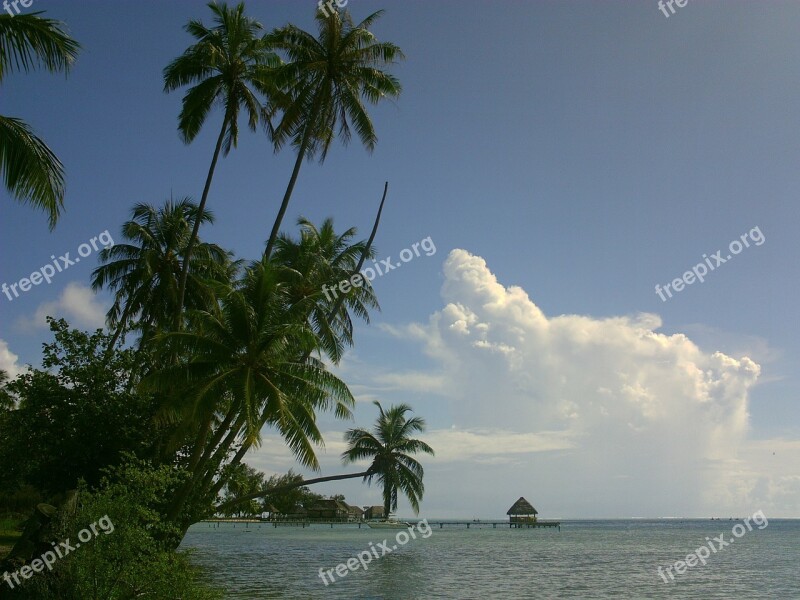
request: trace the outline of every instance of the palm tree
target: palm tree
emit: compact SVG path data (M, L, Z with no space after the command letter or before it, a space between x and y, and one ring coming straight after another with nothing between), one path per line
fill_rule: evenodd
M289 142L296 147L297 155L291 176L265 250L265 257L270 257L304 159L319 154L320 162L324 161L338 125L338 135L346 145L351 138L351 124L362 143L369 151L373 150L377 140L376 132L364 105L364 100L374 104L386 97L397 98L401 91L401 85L395 77L380 69L404 57L401 50L392 43L378 42L369 28L381 16L382 11L375 12L355 26L348 12L331 11L318 11L316 17L319 32L317 37L293 25L280 28L268 36L270 45L285 52L290 62L276 68L273 74L273 84L283 95L275 93L284 114L272 133L276 151Z
M172 405L165 408L197 428L196 442L187 463L193 477L175 498L169 518L180 519L187 499L195 499L202 504L213 500L227 481L220 474L220 466L236 442L239 450L227 465L228 471L235 468L248 449L259 444L262 427L271 426L278 430L301 464L314 469L320 468L313 447L324 443L317 425L317 411L333 410L337 418L349 418L354 400L347 386L316 359L301 360L297 355L319 345L303 310L289 301L289 290L297 274L288 269L269 263L257 262L249 268L242 281L219 300L219 310L189 310L186 330L160 336L166 354L182 357L180 363L168 365L145 381L144 388L157 391L181 389L181 393L170 398Z
M61 210L65 191L63 165L42 139L36 136L28 125L18 118L0 116L0 169L5 187L19 202L28 203L48 213L50 229L54 228ZM41 17L36 14L0 15L0 83L7 73L17 71L29 72L40 65L50 72L68 72L77 56L80 45L65 32L62 23Z
M263 26L253 18L246 16L243 2L230 9L225 3L212 2L207 5L213 13L215 26L210 28L193 19L184 27L197 41L164 69L164 91L170 92L187 85L192 85L183 98L178 129L185 143L190 144L200 132L213 106L217 103L224 108L224 115L199 205L199 218L195 222L184 256L178 296L178 312L183 309L190 257L197 239L215 170L220 154L227 156L232 148L237 146L239 129L238 123L240 112L245 111L249 128L254 131L265 113L259 96L268 89L270 68L280 63L278 57L269 51L261 33Z
M332 219L326 219L319 228L306 219L302 218L297 220L301 231L299 240L282 234L276 241L272 262L285 266L303 275L290 289L290 302L305 306L309 321L327 356L336 364L341 360L345 346L353 345L353 325L350 312L369 323L369 309L380 309L370 282L362 277L363 285L351 289L339 303L337 286L355 273L365 257L374 257L374 251L363 242L350 243L356 232L354 227L339 235L335 232Z
M419 509L419 504L424 492L423 478L425 470L411 455L421 452L434 455L433 449L424 442L410 438L411 433L425 431L425 422L420 417L406 419L405 414L412 409L404 403L384 411L379 403L375 403L381 411L373 433L363 429L351 429L344 435L349 447L341 456L345 464L367 459L373 459L367 471L307 479L297 478L288 483L283 483L224 501L215 508L216 512L225 512L241 504L260 498L319 483L361 478L369 482L376 476L384 486L384 506L387 517L397 507L398 490L402 491L409 499L416 513Z
M169 201L159 209L147 204L139 204L134 207L131 219L123 225L122 236L131 243L121 243L102 250L98 257L103 264L92 273L92 288L96 291L106 287L115 292L115 300L107 315L108 326L115 332L109 346L109 352L124 332L138 327L143 332L142 344L157 330L168 328L172 322L172 316L178 308L178 284L183 266L181 259L185 252L189 237L189 222L213 222L213 215L207 211L198 219L198 207L186 198L178 202ZM213 286L208 285L208 281L227 282L234 273L236 265L230 261L229 254L216 245L200 243L190 260L189 305L196 308L212 306L215 299Z
M383 486L384 512L387 519L392 511L397 510L398 500L398 492L402 492L408 499L415 513L419 513L419 503L424 493L423 475L425 470L412 455L423 452L434 456L434 450L426 443L410 437L412 433L425 431L425 422L420 416L407 419L405 415L412 410L407 404L392 406L386 412L378 401L374 401L380 414L373 432L363 429L351 429L346 432L345 439L349 447L342 455L343 462L347 464L366 459L372 459L372 464L364 478L369 484L375 476Z
M325 298L325 285L332 287L358 273L366 258L373 256L372 245L378 226L380 210L369 240L349 245L356 229L351 229L340 235L335 234L331 220L326 220L319 229L305 219L300 218L301 234L299 242L284 235L278 239L277 251L270 261L264 261L260 268L267 264L285 275L286 306L291 308L292 318L305 324L313 335L310 343L304 346L296 343L294 362L306 364L313 353L324 354L336 365L341 359L344 346L353 344L351 311L369 323L369 308L379 308L369 281L365 280L362 286L334 299ZM229 463L233 466L237 465L253 445L254 440L245 440ZM232 442L233 428L228 438L219 448L228 448ZM221 477L214 488L220 490ZM217 431L223 431L227 421ZM219 436L211 447L220 441ZM337 416L348 416L343 412Z

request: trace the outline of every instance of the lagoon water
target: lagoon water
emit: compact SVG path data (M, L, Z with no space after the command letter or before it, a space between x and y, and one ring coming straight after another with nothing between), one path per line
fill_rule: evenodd
M652 520L562 521L562 529L510 529L506 527L433 527L428 538L417 537L388 554L326 586L318 576L319 567L333 568L386 539L391 547L397 532L353 526L274 527L266 524L224 524L216 528L202 523L191 527L182 548L194 550L193 561L206 569L230 599L342 599L353 600L502 599L599 598L776 599L785 600L800 599L800 521L771 519L764 529L754 528L709 557L705 566L698 564L667 584L658 576L658 566L666 568L722 533L730 541L735 520Z

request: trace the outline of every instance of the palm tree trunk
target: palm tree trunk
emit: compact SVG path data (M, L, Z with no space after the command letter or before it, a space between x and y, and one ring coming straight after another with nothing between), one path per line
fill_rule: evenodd
M244 425L243 420L239 418L229 430L227 437L213 451L211 455L203 457L198 473L203 472L204 476L199 488L199 495L207 494L211 487L214 477L217 473L224 459L228 455L228 450L234 442L239 433Z
M290 180L286 190L277 216L274 223L264 254L264 260L268 260L271 255L281 224L287 210L290 199L297 180L302 163L305 157L310 136L306 135L299 149Z
M175 317L175 328L180 329L180 318L183 308L191 254L195 244L204 212L208 197L212 180L221 150L229 120L226 114L223 122L210 166L193 228L184 256L178 295L178 302L177 311Z
M343 480L370 476L370 471L357 473L337 475L315 478L298 482L270 488L249 494L223 503L215 508L215 512L220 512L244 502L297 488L323 482Z
M199 464L203 464L210 459L219 445L223 437L230 427L232 422L236 415L235 411L231 408L226 416L225 420L220 424L212 440L208 445L201 458Z
M196 445L190 460L189 473L190 477L179 489L168 510L167 518L171 520L177 520L184 508L188 499L198 488L198 480L203 476L201 487L205 484L205 474L204 469L208 461L208 450L215 448L233 419L235 412L232 408L218 429L207 449L203 447L208 436L209 429L202 435L204 443Z
M376 218L371 233L358 264L354 270L353 275L360 273L362 267L369 253L378 229L383 208L388 190L388 180L385 184L383 195ZM333 306L328 315L328 321L332 320L338 312L345 299L345 294L339 294Z
M384 488L384 519L389 521L391 510L391 502L392 496L391 491L388 486Z
M130 304L126 304L125 308L117 327L108 345L105 356L106 360L109 358L118 340L122 334L129 316Z
M227 465L228 468L234 468L240 463L252 446L252 442L244 441L234 457ZM225 479L221 477L218 482L210 489L209 494L212 498L216 496L225 484Z

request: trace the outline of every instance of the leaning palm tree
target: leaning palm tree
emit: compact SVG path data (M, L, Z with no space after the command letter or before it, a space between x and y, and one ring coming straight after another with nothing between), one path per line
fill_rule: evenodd
M349 447L342 455L343 462L347 464L366 459L372 459L372 465L364 476L364 480L370 483L375 476L383 487L384 513L387 519L392 511L397 509L399 492L403 493L408 499L416 515L419 511L419 503L424 493L423 475L425 470L412 455L421 452L434 455L433 449L424 442L411 437L412 433L425 431L425 422L421 417L406 418L406 414L412 410L407 404L392 406L386 412L378 401L374 401L380 412L375 428L372 432L364 429L351 429L346 432L345 439Z
M399 489L409 498L413 508L417 513L424 491L423 479L424 469L411 455L421 452L434 455L433 449L425 443L410 437L411 433L424 431L425 423L420 417L406 419L405 414L411 410L409 406L402 404L384 411L379 403L375 402L381 412L373 432L362 429L351 429L344 435L349 447L341 456L345 464L368 459L372 461L367 470L360 472L326 476L309 479L298 478L290 482L273 487L267 487L245 495L227 499L215 507L216 512L223 513L235 507L253 500L314 484L358 478L370 482L377 476L384 487L384 506L387 517L397 506Z
M285 52L289 61L274 70L273 84L281 93L275 95L284 113L272 133L276 151L289 142L296 147L297 155L293 170L265 250L265 257L270 257L304 159L319 155L320 161L324 161L337 129L342 142L347 144L351 137L351 124L364 146L371 152L377 141L375 129L364 105L364 100L376 105L383 98L397 98L401 91L401 85L395 77L380 69L403 58L401 50L392 43L378 42L369 28L381 16L382 10L374 13L355 26L347 11L332 10L325 13L318 11L316 17L319 32L317 37L293 25L280 28L268 36L269 45Z
M57 157L26 123L17 118L0 116L0 169L5 187L19 201L44 210L49 216L50 229L54 228L62 208L65 190L63 165ZM61 22L37 16L42 13L13 15L0 14L0 83L10 71L28 72L40 66L51 72L68 72L81 46L65 32Z
M131 219L123 225L122 235L130 243L120 243L100 251L99 259L103 264L92 273L92 288L97 291L105 287L115 292L115 299L107 314L107 324L114 332L108 350L113 348L120 336L133 329L141 329L143 343L158 331L168 329L172 323L172 316L178 308L178 284L183 265L181 260L189 240L189 224L196 221L213 222L213 215L206 211L201 218L197 216L198 207L186 198L178 202L168 201L161 209L144 203L135 205ZM229 254L217 245L200 243L190 259L188 305L197 308L212 306L214 302L214 289L208 282L228 282L237 265L231 262Z
M190 21L184 28L197 41L164 69L164 91L170 92L187 85L192 85L183 98L178 128L184 143L190 144L200 132L213 106L219 104L224 110L221 127L205 182L199 206L199 218L195 220L192 232L185 251L178 295L178 310L183 309L190 257L197 239L215 170L220 154L227 156L232 148L237 146L239 129L238 123L240 112L245 111L249 128L254 131L265 114L260 97L268 88L270 69L280 62L277 56L269 51L261 33L263 26L253 18L246 16L244 4L240 3L232 8L212 1L208 5L214 16L214 27L208 27L196 20Z

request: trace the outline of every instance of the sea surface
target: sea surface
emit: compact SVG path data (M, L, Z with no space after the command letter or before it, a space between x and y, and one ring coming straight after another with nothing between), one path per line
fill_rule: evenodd
M203 567L230 599L337 599L358 600L477 599L622 598L762 599L800 600L800 521L771 519L763 529L754 524L752 531L733 530L738 520L646 520L562 521L561 530L452 526L415 527L416 539L396 540L397 531L351 526L273 527L267 524L193 525L182 547L193 551L193 562ZM664 571L709 542L714 548L704 566L700 563L671 578ZM344 576L324 584L318 570L333 569L360 554L368 567L351 571L341 567ZM718 549L720 534L729 545ZM667 584L657 571L661 566Z

